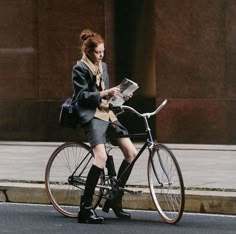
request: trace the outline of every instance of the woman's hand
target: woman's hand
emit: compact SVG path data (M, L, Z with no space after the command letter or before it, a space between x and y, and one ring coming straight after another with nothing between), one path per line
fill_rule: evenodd
M108 96L112 97L120 93L120 87L118 86L116 86L107 90L108 92Z
M102 97L106 97L107 96L112 97L120 93L120 87L118 86L116 86L114 87L100 92L100 96Z
M124 96L124 98L126 101L130 99L131 97L132 99L133 94L132 92L132 94Z

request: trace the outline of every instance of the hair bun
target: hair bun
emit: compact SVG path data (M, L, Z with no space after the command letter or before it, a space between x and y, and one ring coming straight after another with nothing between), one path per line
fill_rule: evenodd
M89 29L85 29L81 32L80 37L80 39L83 41L87 40L89 38L94 36L96 34L94 32Z

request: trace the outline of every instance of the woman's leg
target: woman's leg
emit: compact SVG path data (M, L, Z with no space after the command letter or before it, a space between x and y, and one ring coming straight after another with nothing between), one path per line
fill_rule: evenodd
M103 169L105 166L107 158L107 154L105 149L105 145L103 144L98 144L93 147L93 151L95 159L94 164L95 165L98 167Z
M121 179L120 180L119 186L124 188L132 170L132 166L130 166L130 164L133 160L137 154L136 148L135 148L133 144L129 138L119 138L117 141L118 145L121 149L123 153L125 158L122 162L118 172L118 178L122 175ZM129 213L123 211L122 206L122 199L124 194L123 191L120 191L117 197L111 202L106 202L104 206L103 211L108 212L110 207L112 209L116 215L118 217L122 219L130 219L130 217L131 217Z
M105 149L104 144L99 144L95 146L94 146L93 150L95 158L94 164L91 167L87 177L84 193L81 199L80 209L78 217L78 222L83 223L92 223L96 224L105 222L103 217L98 217L92 207L92 200L95 189L96 186L102 171L106 162L106 153Z
M137 151L135 147L130 139L131 138L118 138L117 141L118 146L119 146L122 151L126 161L130 163L131 163L137 154Z

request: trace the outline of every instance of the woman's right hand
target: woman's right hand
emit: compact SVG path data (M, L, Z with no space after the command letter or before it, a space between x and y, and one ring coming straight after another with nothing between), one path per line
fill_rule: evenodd
M112 97L120 93L120 87L118 86L116 86L107 90L108 92L108 96Z
M100 92L100 96L102 97L106 97L107 96L112 97L120 93L120 87L118 86L113 87L111 88Z

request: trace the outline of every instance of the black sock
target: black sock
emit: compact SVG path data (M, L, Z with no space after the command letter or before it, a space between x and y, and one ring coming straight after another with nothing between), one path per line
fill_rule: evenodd
M118 172L118 179L120 179L120 187L124 187L125 186L127 181L128 181L130 175L133 167L133 164L132 166L128 166L131 164L125 160L123 160ZM119 177L122 175L122 178Z

